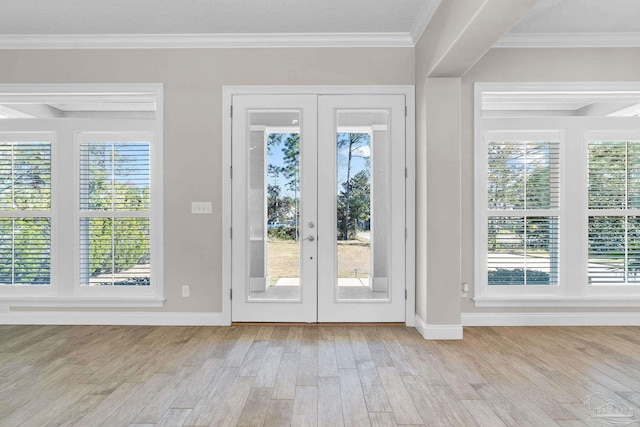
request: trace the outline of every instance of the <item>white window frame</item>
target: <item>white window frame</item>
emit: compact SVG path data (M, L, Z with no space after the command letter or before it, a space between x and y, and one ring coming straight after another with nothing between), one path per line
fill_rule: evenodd
M509 211L508 216L520 217L535 216L553 216L558 218L560 231L564 225L563 223L564 189L563 165L564 159L564 135L562 131L488 131L484 131L481 144L476 146L476 153L482 153L484 157L482 167L475 167L481 177L476 180L477 185L482 185L481 194L477 195L475 200L486 208L476 210L476 218L477 224L484 224L484 227L477 227L477 243L485 250L476 249L478 254L477 266L483 266L483 274L478 273L476 283L480 283L483 297L504 297L522 295L522 294L540 296L558 296L564 294L564 288L562 278L564 270L563 262L565 245L562 240L563 234L561 231L559 238L559 269L560 279L557 285L488 285L486 267L488 259L487 246L488 237L487 224L488 216L502 216L503 211L493 211L488 209L487 178L487 151L489 142L496 141L512 141L516 142L537 141L557 141L559 145L560 194L559 207L555 209L533 210L528 209L514 210ZM552 211L557 215L549 215L546 211Z
M588 143L591 141L636 141L640 142L640 128L636 130L611 130L607 131L597 130L584 131L584 148L585 182L588 182ZM640 296L640 283L636 284L587 284L585 294L590 296L611 295L622 295L626 296L631 295ZM584 218L584 235L588 237L588 218L591 212L598 212L598 209L589 209L588 204L588 190L587 186L583 186L583 195L585 215ZM611 213L611 216L640 216L640 209L610 209L602 211L607 211ZM588 260L588 245L585 244L583 257ZM588 278L588 265L584 267Z
M149 142L150 158L150 187L155 187L157 166L154 161L157 149L153 132L75 132L75 163L74 172L76 221L74 240L75 259L78 264L74 281L75 287L75 294L85 296L155 296L156 264L156 255L160 249L159 239L154 238L157 229L162 227L162 223L156 220L158 215L153 215L158 211L154 197L151 193L149 211L93 211L80 209L80 145L84 143L135 142ZM150 218L150 229L151 275L152 279L150 286L86 286L81 284L80 260L81 256L80 220L84 218L94 218L97 217L111 217L115 218L134 217Z
M474 302L476 307L640 307L640 285L588 285L588 278L588 163L588 139L590 135L607 135L609 139L626 137L631 140L640 140L640 117L522 117L502 118L482 117L481 96L483 92L504 91L621 90L640 91L640 83L475 83L474 118L474 205L475 219L474 248L475 252L474 277ZM487 170L486 151L487 147L485 137L489 135L517 135L522 138L545 133L560 134L560 206L559 213L560 245L559 260L560 280L558 285L524 286L488 286L487 281L487 221L488 211L486 190Z
M52 176L51 181L51 260L52 282L48 292L37 292L26 286L16 289L0 288L0 306L17 307L163 307L163 201L162 178L163 152L163 84L65 84L61 85L37 84L0 84L0 103L22 102L39 103L52 102L52 97L58 102L99 102L103 100L135 100L145 102L156 102L155 118L133 118L129 119L99 118L29 119L19 118L0 119L0 133L52 134L51 159ZM80 242L79 177L79 140L81 135L117 135L122 138L129 138L143 135L150 142L151 178L151 204L150 208L151 246L151 286L108 287L113 288L80 286L80 267L79 246Z

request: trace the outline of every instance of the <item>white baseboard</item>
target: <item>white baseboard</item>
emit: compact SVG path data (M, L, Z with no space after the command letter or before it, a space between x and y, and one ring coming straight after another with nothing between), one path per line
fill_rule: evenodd
M430 325L425 323L421 318L416 315L415 318L415 327L424 338L428 340L459 340L463 338L463 332L462 325Z
M229 326L229 322L225 321L222 313L155 312L80 312L46 311L0 311L0 324L61 325L122 325L167 326Z
M463 326L640 326L640 312L579 312L574 313L462 313L461 320Z

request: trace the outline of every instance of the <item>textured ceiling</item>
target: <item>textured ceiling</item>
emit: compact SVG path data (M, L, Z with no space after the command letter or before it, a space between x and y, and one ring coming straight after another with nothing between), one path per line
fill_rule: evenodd
M640 33L640 0L540 0L537 4L530 10L512 30L511 33Z
M86 35L90 36L163 35L179 35L192 36L205 35L298 34L334 34L339 37L348 34L364 33L368 38L371 33L388 34L410 34L414 43L439 3L458 0L0 0L0 35L11 37L46 35L59 36ZM573 34L624 33L640 34L640 0L539 0L505 37L548 35L560 37Z
M0 0L0 34L207 34L230 33L334 33L357 32L411 32L418 16L438 0Z

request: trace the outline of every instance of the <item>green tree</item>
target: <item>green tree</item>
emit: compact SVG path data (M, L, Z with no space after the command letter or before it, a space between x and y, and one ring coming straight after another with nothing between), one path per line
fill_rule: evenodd
M49 143L33 142L8 142L0 144L0 210L11 211L46 211L50 209L51 167L51 149ZM12 218L0 218L0 284L48 284L50 280L50 239L51 229L49 217L20 217Z
M365 222L370 222L370 196L371 192L370 183L370 175L368 170L361 170L352 177L348 183L342 183L343 189L338 196L337 205L338 222L342 224L347 223L347 215L349 215L348 228L342 227L341 232L338 237L341 240L355 239L358 231L358 221Z
M267 219L268 223L285 223L289 218L290 213L294 207L295 204L293 198L286 196L281 196L282 191L279 185L268 184L267 189Z
M85 174L81 179L82 206L89 211L144 211L149 209L150 196L146 166L148 162L148 144L124 144L97 143L84 145ZM149 244L150 240L149 219L144 217L93 217L85 219L83 227L87 244L87 265L89 277L96 277L105 274L116 274L140 264L148 263L150 251ZM114 284L150 284L142 278L134 278L130 280L118 281Z
M282 196L282 188L277 184L267 188L268 208L268 212L269 222L273 218L278 222L284 223L290 216L291 209L293 209L295 226L293 230L287 230L286 236L293 236L294 240L298 238L297 227L299 220L300 164L300 135L296 133L279 133L277 134L270 134L267 141L267 151L270 153L277 148L281 148L282 158L282 165L280 166L273 164L268 164L268 174L276 178L282 175L285 181L284 186L286 189L293 193L293 197L289 196Z
M352 161L355 151L369 144L370 139L368 134L358 133L347 133L345 134L338 134L337 143L337 148L342 149L346 148L347 156L347 170L346 179L343 184L344 190L344 207L341 238L345 240L349 238L350 233L349 231L354 225L354 217L351 211L351 198L352 186L351 177Z

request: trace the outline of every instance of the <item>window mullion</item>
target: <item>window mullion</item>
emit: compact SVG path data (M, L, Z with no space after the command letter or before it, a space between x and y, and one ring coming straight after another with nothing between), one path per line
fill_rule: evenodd
M11 184L11 208L9 209L14 209L15 203L15 143L11 143ZM11 257L12 255L11 264L11 284L14 285L15 283L15 218L11 218Z
M529 146L526 141L523 145L524 149L523 180L524 184L523 193L524 197L523 226L524 227L523 234L523 247L524 261L523 265L524 267L523 282L526 287L527 283L527 267L528 263L527 244L527 220L528 198L527 190L528 186L528 150Z
M115 144L111 144L111 150L110 152L111 162L111 211L115 211Z
M16 205L15 202L15 143L10 143L11 149L11 202L11 208L14 209L12 208Z
M12 244L11 242L12 254L12 258L11 267L12 265L11 284L14 285L15 283L15 218L12 218L11 220Z
M115 218L112 218L111 223L111 231L112 235L111 242L111 262L112 266L111 271L111 285L113 286L115 282Z
M625 283L629 283L629 230L628 226L629 192L629 142L625 140L625 197L624 204L625 214L624 218L625 230L624 238L625 254L624 262L625 270Z

